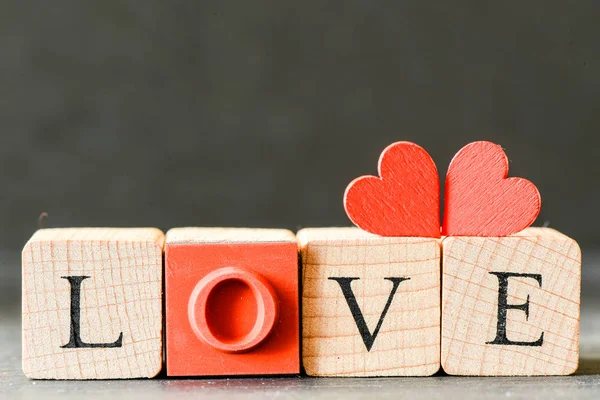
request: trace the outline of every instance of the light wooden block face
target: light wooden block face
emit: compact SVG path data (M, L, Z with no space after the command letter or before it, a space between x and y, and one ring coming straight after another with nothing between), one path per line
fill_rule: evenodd
M376 236L354 228L324 228L320 229L304 229L298 233L303 264L302 287L303 363L307 374L313 376L429 376L438 371L440 366L440 240L425 238L389 238Z
M575 372L578 363L581 271L581 252L575 241L551 229L545 228L530 228L515 236L500 238L466 237L451 237L443 240L442 337L442 366L445 372L454 375L566 375Z
M162 254L164 235L160 230L151 228L129 229L93 228L75 229L47 229L36 232L24 248L22 253L23 361L23 371L29 378L50 379L103 379L153 377L160 372L162 365Z

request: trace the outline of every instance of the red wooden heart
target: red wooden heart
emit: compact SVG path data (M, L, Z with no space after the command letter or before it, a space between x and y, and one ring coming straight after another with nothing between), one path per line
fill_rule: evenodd
M382 153L379 160L379 177L365 176L357 178L348 185L344 197L345 210L352 222L362 229L383 236L440 237L440 220L439 213L440 191L438 171L430 155L418 145L408 142L397 142L387 147Z
M501 237L517 233L530 226L538 216L541 206L541 198L538 190L534 184L522 178L508 178L508 160L501 147L493 143L481 141L469 144L461 149L451 161L446 178L444 217L442 234L449 236L478 236Z

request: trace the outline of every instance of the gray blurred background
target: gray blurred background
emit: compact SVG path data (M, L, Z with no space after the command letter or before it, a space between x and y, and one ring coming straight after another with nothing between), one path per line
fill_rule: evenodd
M48 212L44 226L155 226L165 229L184 225L278 227L350 225L342 206L343 191L351 179L361 174L374 174L379 153L391 142L408 139L425 147L436 161L442 179L452 156L470 140L491 140L504 146L511 161L511 175L530 178L542 192L543 206L537 225L547 223L578 240L586 252L599 245L597 203L600 196L598 150L600 139L600 3L596 1L457 2L359 1L101 1L3 2L0 6L0 195L2 293L18 301L19 251L37 227L39 213Z

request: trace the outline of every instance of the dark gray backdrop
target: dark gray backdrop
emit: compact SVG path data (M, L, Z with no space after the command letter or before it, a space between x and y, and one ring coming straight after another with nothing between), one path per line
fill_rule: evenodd
M503 145L511 160L511 175L524 176L538 184L544 204L538 224L546 222L577 239L585 248L597 244L600 164L597 160L600 128L600 3L596 1L443 2L373 1L138 1L101 1L3 2L0 8L0 188L1 247L15 255L37 227L39 213L48 212L47 226L157 226L163 229L182 225L280 227L349 225L341 204L346 183L358 175L375 173L378 155L389 142L409 139L425 147L436 161L442 177L453 154L468 141L487 139Z

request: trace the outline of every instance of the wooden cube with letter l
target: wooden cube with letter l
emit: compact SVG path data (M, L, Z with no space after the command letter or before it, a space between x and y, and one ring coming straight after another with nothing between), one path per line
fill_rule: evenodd
M577 370L579 350L581 264L581 252L575 241L550 228L528 228L522 232L508 237L451 237L443 239L442 338L442 367L447 374L480 376L527 375L569 375Z
M354 228L316 228L301 230L298 235L302 260L302 350L303 364L307 374L313 376L428 376L438 372L440 365L440 240L435 238L415 237L382 237Z
M29 378L50 379L103 379L155 377L162 368L162 262L164 235L160 230L152 228L67 228L63 229L45 229L37 231L24 247L22 255L23 371Z

